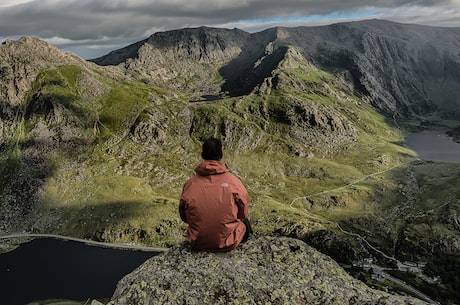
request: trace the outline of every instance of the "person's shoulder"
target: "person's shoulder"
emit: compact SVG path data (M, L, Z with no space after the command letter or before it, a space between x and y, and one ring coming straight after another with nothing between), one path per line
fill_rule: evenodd
M186 183L188 183L200 180L204 177L197 174L194 175L189 177L186 181Z
M190 177L184 182L184 186L189 186L194 183L195 183L200 180L200 176L198 175L194 175Z

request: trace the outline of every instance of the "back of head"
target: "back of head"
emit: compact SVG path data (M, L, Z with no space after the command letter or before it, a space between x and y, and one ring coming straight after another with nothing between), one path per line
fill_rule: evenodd
M202 150L202 151L201 155L204 160L221 160L223 156L222 148L222 144L221 141L215 138L210 138L203 141Z

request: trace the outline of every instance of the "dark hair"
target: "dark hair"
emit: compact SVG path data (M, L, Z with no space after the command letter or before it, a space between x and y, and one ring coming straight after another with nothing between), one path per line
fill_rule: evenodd
M221 141L215 138L208 138L210 139L203 140L202 151L201 155L204 160L221 160L223 156L222 149L222 145Z

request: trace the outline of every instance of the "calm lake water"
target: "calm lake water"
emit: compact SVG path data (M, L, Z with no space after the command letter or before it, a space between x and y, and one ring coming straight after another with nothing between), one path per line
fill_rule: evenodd
M111 298L117 283L122 277L131 272L149 258L159 253L153 252L120 250L86 245L82 243L48 238L40 238L24 244L13 251L0 255L0 304L23 305L33 301L52 299L64 299L81 300Z
M405 146L417 152L420 159L427 160L445 162L460 163L460 143L456 143L441 130L437 131L422 131L408 135L405 139Z

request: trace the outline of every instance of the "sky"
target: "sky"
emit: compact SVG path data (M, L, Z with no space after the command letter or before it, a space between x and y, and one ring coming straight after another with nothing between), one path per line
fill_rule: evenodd
M72 52L86 59L95 58L148 37L156 32L191 27L205 26L224 28L238 28L252 33L268 28L278 26L294 27L299 26L313 26L367 19L381 19L398 22L448 27L460 27L460 0L375 0L371 1L355 0L334 1L330 0L0 0L0 43L6 39L18 39L22 36L38 37L65 51Z

